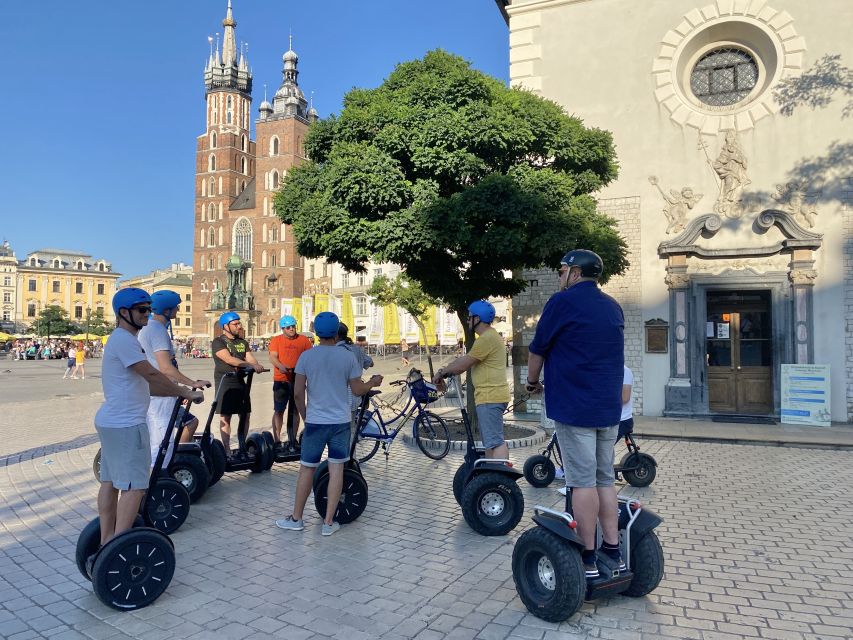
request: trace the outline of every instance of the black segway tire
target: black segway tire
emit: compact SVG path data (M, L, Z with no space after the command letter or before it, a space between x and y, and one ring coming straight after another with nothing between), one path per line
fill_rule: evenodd
M204 495L210 483L210 476L207 466L200 456L189 454L175 454L168 468L169 475L182 484L189 494L190 503L194 503Z
M96 517L86 525L79 535L76 547L75 558L78 569L83 577L92 580L86 570L86 562L88 558L100 548L100 540L101 538L99 517ZM134 528L144 527L145 525L143 518L137 514L134 524Z
M535 616L549 622L561 622L573 616L583 603L586 590L586 579L580 553L577 547L543 527L537 526L524 532L515 543L512 556L512 572L517 592L527 609Z
M654 480L656 476L656 465L654 459L649 455L642 453L628 453L619 465L624 469L620 472L627 483L634 487L645 487L650 485Z
M352 522L360 516L366 508L368 500L368 488L366 482L360 473L350 468L344 469L342 494L334 518L339 524L346 524ZM315 506L321 518L325 518L326 512L329 477L328 472L320 478L314 489Z
M466 521L476 532L486 536L496 536L505 535L515 528L523 515L524 503L522 492L514 480L505 475L491 472L483 472L474 476L463 489L461 497L461 506L463 515Z
M418 447L426 456L434 460L439 460L445 457L450 449L450 435L445 421L437 415L430 412L423 412L414 420L413 435Z
M93 473L95 477L96 481L101 482L100 476L101 458L101 449L99 448L94 458L93 463Z
M524 477L531 486L541 488L549 486L555 477L556 469L552 460L544 455L538 454L528 458L525 462L523 469Z
M267 447L268 453L264 467L265 470L270 470L275 462L275 441L272 433L268 431L264 431L261 435Z
M621 594L630 597L642 597L654 590L658 586L662 579L664 571L664 557L660 541L654 531L649 531L639 540L632 544L630 560L633 578L628 588Z
M253 464L250 469L251 473L259 473L264 471L267 460L267 446L262 435L258 433L254 433L249 435L246 441L246 453L253 458Z
M92 581L95 595L106 605L119 610L133 610L142 608L154 602L168 587L175 571L175 551L168 537L158 530L145 527L127 531L109 541L100 552L94 564Z
M226 451L222 442L215 438L211 438L210 456L212 463L212 472L210 476L209 487L215 485L223 476L225 472L227 461Z
M461 505L461 499L465 475L466 465L464 464L459 467L454 475L452 486L454 497L457 503Z
M149 489L145 503L142 507L142 516L146 524L168 535L177 530L185 521L189 513L190 503L189 493L181 483L171 478L159 477Z

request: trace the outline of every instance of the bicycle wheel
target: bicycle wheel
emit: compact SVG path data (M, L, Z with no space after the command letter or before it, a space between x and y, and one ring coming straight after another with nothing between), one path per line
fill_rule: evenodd
M446 456L450 449L450 438L448 429L444 420L437 415L430 412L424 411L418 415L414 422L413 431L414 438L421 451L428 457L434 460L439 460Z
M368 437L363 437L359 434L355 447L354 456L359 463L363 463L368 461L375 455L379 448L379 439Z

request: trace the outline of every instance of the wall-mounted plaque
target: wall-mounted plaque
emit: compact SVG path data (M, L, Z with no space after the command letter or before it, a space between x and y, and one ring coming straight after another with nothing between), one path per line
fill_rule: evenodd
M645 326L645 331L646 353L668 353L668 322L659 318L646 321Z

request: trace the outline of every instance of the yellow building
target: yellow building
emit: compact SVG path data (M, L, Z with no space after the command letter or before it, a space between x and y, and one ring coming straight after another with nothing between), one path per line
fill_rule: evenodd
M101 313L108 324L116 322L110 302L116 289L116 282L121 274L112 271L112 264L103 259L95 260L90 255L79 252L48 248L33 252L17 264L14 322L22 329L34 324L41 311L48 306L55 305L61 307L68 313L69 319L85 329L88 314L94 316Z
M16 278L18 262L14 252L6 240L0 248L0 296L2 296L2 306L0 306L0 330L9 333L14 333L16 329L14 321L15 311L17 282Z
M181 263L173 263L168 269L156 270L148 274L125 279L120 284L120 288L133 287L141 288L151 293L161 290L170 290L180 295L183 303L180 307L176 318L172 323L172 329L174 337L189 337L192 332L192 283L193 271L192 267Z

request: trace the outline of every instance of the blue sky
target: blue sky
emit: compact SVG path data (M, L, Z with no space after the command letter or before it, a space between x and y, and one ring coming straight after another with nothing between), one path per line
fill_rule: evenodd
M3 2L0 47L5 63L0 119L4 126L0 178L0 234L11 243L20 260L28 252L48 246L83 251L113 262L115 271L134 276L181 260L191 264L195 139L204 130L202 70L208 54L207 37L221 31L227 0L158 0L71 2L64 0ZM508 76L508 31L494 0L312 0L306 3L283 0L232 0L238 39L249 43L249 60L254 73L253 121L267 83L271 95L281 82L281 56L288 47L288 34L292 29L295 49L299 55L300 85L323 117L339 111L343 95L351 88L378 86L398 62L420 57L437 46L467 58L476 68L506 81Z

